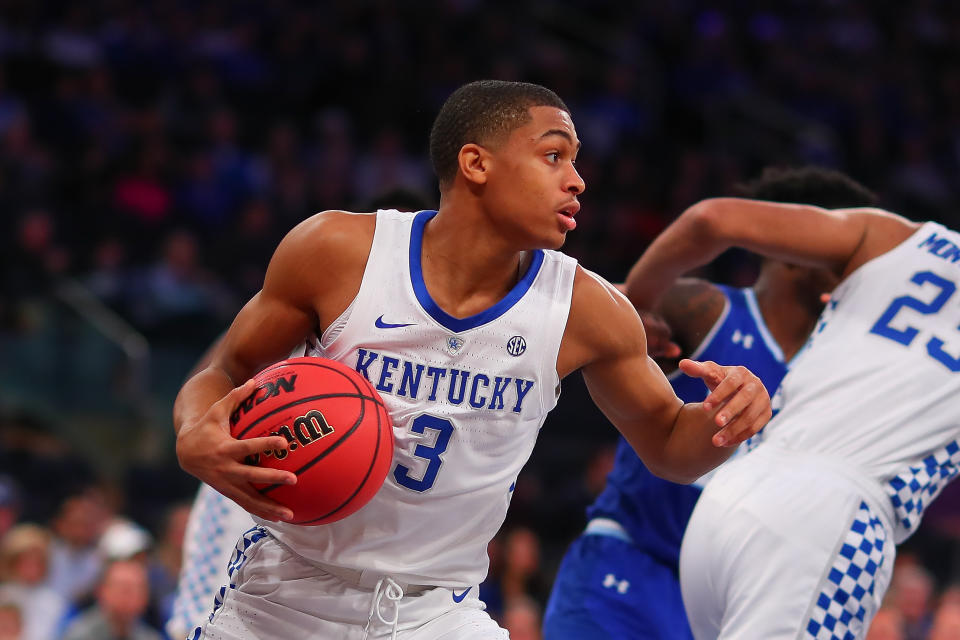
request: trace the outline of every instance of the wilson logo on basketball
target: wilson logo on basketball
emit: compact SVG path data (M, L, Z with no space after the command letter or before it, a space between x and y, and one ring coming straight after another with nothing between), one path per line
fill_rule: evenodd
M230 415L230 422L231 426L236 425L239 421L242 415L250 412L254 406L258 405L270 398L280 395L281 392L289 393L294 392L297 374L286 377L280 377L274 380L267 381L256 389L252 394L242 401L235 411Z
M278 460L282 460L291 452L302 446L305 447L326 436L332 434L335 430L327 421L321 412L316 410L312 410L294 420L292 428L285 424L269 434L271 436L280 435L286 439L290 449L272 450L263 451L262 455L269 456L275 456ZM248 464L259 464L261 454L253 454L245 459Z

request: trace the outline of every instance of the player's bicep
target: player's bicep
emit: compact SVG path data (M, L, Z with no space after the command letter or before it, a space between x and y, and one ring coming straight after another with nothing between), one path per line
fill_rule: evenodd
M316 320L311 312L283 298L272 296L261 290L240 311L214 354L211 364L224 370L237 385L264 366L285 358L313 329Z
M606 295L608 285L586 273L579 290L575 289L576 313L571 313L569 342L579 346L584 358L581 368L588 389L597 405L641 455L655 453L668 437L681 403L656 363L648 356L646 334L637 312L625 297Z

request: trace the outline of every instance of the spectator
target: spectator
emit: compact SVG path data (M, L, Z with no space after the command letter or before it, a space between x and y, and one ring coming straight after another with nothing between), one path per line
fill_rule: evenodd
M940 604L935 613L929 633L928 640L955 640L960 637L960 604L948 601Z
M143 144L134 163L135 171L118 177L113 187L113 205L127 217L127 226L131 231L127 234L134 237L144 229L154 231L170 220L173 196L168 183L167 168L169 160L169 150L162 140L152 140Z
M44 528L31 524L19 524L10 529L0 542L0 602L12 603L19 610L24 640L56 640L60 625L68 609L68 603L63 597L44 584L49 565L50 533Z
M525 527L518 527L506 534L504 545L504 562L501 583L504 605L504 617L509 607L510 602L521 597L532 597L540 606L545 601L547 594L542 574L540 540L535 532Z
M864 640L905 640L903 617L897 609L890 607L881 607L875 616Z
M48 581L50 587L73 604L80 604L89 596L102 566L102 560L97 547L98 542L110 516L106 503L100 495L91 490L65 498L52 523L55 536L51 549L50 571Z
M531 598L522 596L510 599L506 607L503 617L503 627L508 631L511 640L541 640L541 607Z
M930 629L932 621L932 598L934 590L933 580L929 572L920 565L904 562L900 562L896 564L891 583L892 601L903 617L905 636L905 640L925 640Z
M96 604L83 613L69 625L63 637L64 640L161 640L162 636L143 622L141 618L149 604L149 590L146 567L141 560L115 560L106 565L96 590Z
M98 553L105 562L116 560L136 559L142 561L146 561L153 545L153 540L151 534L143 528L125 517L119 516L112 519L106 527L100 537L97 546Z
M127 264L128 256L127 248L121 237L113 235L101 238L96 244L93 250L91 271L83 278L84 284L104 303L116 312L124 314L128 312L127 307L128 301L133 292L130 272Z
M140 275L136 296L132 304L132 311L140 325L151 339L161 341L174 338L180 341L193 339L205 345L221 330L228 316L235 308L232 298L220 282L202 263L200 241L195 233L186 229L178 229L169 234L164 243L161 256Z
M57 237L57 218L48 210L41 208L27 209L20 217L16 233L16 245L4 258L5 265L0 286L4 297L16 301L28 300L49 293L54 283L67 272L70 262L69 251L62 245Z

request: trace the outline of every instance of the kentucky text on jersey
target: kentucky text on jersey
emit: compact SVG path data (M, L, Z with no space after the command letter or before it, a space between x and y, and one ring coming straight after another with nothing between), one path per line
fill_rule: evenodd
M954 263L960 262L960 247L949 240L938 236L937 233L932 233L929 237L920 244L918 248L925 249L931 254Z
M358 352L356 370L366 377L381 393L433 402L446 402L453 405L460 405L465 402L474 408L520 413L525 399L534 386L534 381L500 376L494 376L462 369L431 366L409 361L361 348Z

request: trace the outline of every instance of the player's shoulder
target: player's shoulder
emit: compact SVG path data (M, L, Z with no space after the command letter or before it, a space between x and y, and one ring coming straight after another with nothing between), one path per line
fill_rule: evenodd
M564 341L572 340L597 356L605 352L636 347L635 343L643 341L642 324L634 306L618 288L596 273L577 265L574 280L570 312Z
M703 279L687 277L678 279L664 294L654 311L661 316L670 328L674 338L687 355L691 352L715 324L721 316L727 304L728 296L722 287Z
M281 256L287 256L310 263L324 263L343 257L347 258L355 254L364 256L369 253L376 224L376 213L356 213L339 210L327 210L315 214L302 221L289 231L278 247L277 254Z
M715 320L721 313L726 303L727 294L721 286L701 278L685 277L679 279L664 293L655 310L669 322L678 322L691 315L710 318Z
M574 277L572 307L582 313L589 311L594 304L608 311L618 309L627 309L635 311L632 304L619 288L598 274L587 269L577 263Z
M892 212L875 208L848 210L848 218L852 224L860 225L863 230L858 244L847 262L843 275L845 277L866 263L892 250L908 239L915 232L922 227L924 223L911 220Z
M296 297L314 300L321 294L327 295L341 288L354 292L358 287L371 249L376 220L375 214L355 214L344 211L323 211L303 220L287 233L276 249L268 267L264 288L274 291L296 292ZM337 274L337 278L323 277L330 274Z
M312 242L323 243L335 242L350 237L356 241L366 236L372 237L376 224L377 214L366 212L360 213L341 210L325 210L310 216L294 227L290 232L296 239L302 237Z

